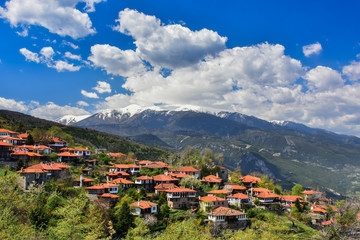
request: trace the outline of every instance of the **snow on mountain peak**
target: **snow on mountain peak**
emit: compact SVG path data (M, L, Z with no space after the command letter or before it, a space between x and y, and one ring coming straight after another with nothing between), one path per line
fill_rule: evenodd
M66 115L64 116L59 118L54 121L65 125L70 125L80 121L91 116L92 115L84 115L78 116L70 115Z

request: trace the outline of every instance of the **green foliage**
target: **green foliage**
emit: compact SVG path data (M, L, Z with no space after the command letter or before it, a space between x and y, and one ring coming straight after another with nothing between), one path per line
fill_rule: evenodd
M111 157L104 153L100 153L97 157L98 162L105 165L109 165L109 164L111 161L112 160Z
M168 218L170 214L170 209L167 203L167 202L161 206L160 210L160 214L162 218Z
M158 203L159 207L165 204L167 204L167 196L166 192L161 192L160 196L159 197Z
M126 239L129 240L141 240L145 238L145 236L149 234L150 233L150 229L149 228L144 222L142 218L136 217L134 223L134 227L130 228L126 236Z
M27 140L25 142L26 145L34 145L35 143L34 139L33 138L32 134L29 134Z
M52 152L49 156L50 160L53 161L57 161L58 159L58 154L56 152Z
M200 180L194 177L184 177L186 178L182 178L180 182L180 185L185 187L188 188L192 188L199 189L201 187L202 183Z
M21 159L20 158L17 162L16 169L17 171L24 167L25 166L23 160Z
M152 169L148 168L140 168L140 174L141 176L145 176L146 175L150 177L162 174L164 173L164 171L157 168Z
M299 184L296 184L292 189L292 195L294 195L301 196L303 191L304 191L303 188L303 186Z
M128 201L124 199L123 201L123 198L121 202L117 204L115 211L113 220L115 229L118 236L122 237L126 236L129 229L133 227L134 227L134 218L131 212Z

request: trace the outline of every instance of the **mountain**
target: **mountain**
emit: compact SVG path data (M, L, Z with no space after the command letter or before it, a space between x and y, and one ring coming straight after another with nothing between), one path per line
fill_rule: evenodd
M66 133L70 134L73 138L75 142L94 148L104 148L111 152L121 152L126 154L132 151L138 159L157 160L160 158L167 158L170 153L162 149L155 147L137 143L131 140L124 139L123 137L118 136L107 133L101 132L91 129L87 129L71 126L67 126L54 122L41 119L24 114L6 110L0 110L0 128L3 128L19 132L30 131L35 128L48 129L53 126L59 127Z
M67 115L62 117L61 117L55 120L55 122L57 122L64 125L71 125L82 120L87 118L91 116L92 115L73 116L75 115Z
M175 110L148 109L136 108L132 105L131 112L125 109L117 110L108 110L100 112L74 124L74 126L94 129L152 144L158 142L163 143L176 149L182 149L189 145L202 149L207 148L213 149L215 153L223 153L227 167L231 169L241 167L245 173L259 171L267 174L282 181L283 186L292 186L294 182L302 184L307 187L319 187L329 192L349 195L360 190L358 183L360 179L360 139L352 136L339 135L325 130L311 128L301 124L290 122L269 122L250 116L238 113L220 112L215 114L186 108Z

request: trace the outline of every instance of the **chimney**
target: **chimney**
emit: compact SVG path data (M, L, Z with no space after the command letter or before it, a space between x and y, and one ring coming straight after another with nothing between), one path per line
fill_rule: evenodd
M168 172L165 172L165 175L168 176Z
M106 178L106 182L109 183L109 176L107 174Z
M138 206L140 206L140 200L138 200Z
M253 188L251 186L251 197L253 194Z
M82 173L80 176L80 187L82 187L83 177Z

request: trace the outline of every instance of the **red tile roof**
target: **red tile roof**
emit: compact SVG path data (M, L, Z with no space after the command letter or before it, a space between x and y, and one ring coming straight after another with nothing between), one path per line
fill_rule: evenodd
M261 181L261 179L257 177L249 175L248 175L241 177L240 180L241 181L245 183L256 183Z
M278 195L270 192L262 192L258 194L257 193L256 197L265 199L268 198L278 198L282 197Z
M19 134L18 137L20 138L27 139L29 135L30 134L24 133L23 134Z
M200 172L200 170L198 170L191 166L182 166L178 167L172 170L172 172Z
M140 200L142 201L137 201L131 204L130 203L130 207L145 209L151 208L153 206L157 206L158 204L150 202L151 201L144 201Z
M153 177L145 176L141 176L134 179L138 180L153 180Z
M110 183L119 184L133 184L135 183L126 179L120 178L116 178L118 179L115 179L111 181L110 182Z
M212 175L210 175L205 177L200 181L204 182L215 183L221 183L222 181L223 180L219 177Z
M312 190L306 190L302 192L304 195L311 195L318 194L322 194L322 192L320 192Z
M154 188L158 191L163 191L168 190L174 188L179 188L179 187L172 183L163 183L159 184Z
M248 189L244 186L243 186L236 184L229 184L228 186L233 190L245 190Z
M287 202L295 202L297 198L298 199L300 200L304 199L300 196L292 195L284 195L283 197L282 195L280 199Z
M19 134L16 132L5 129L0 129L0 132L5 132L13 134Z
M221 190L214 190L207 193L210 194L225 194L225 195L230 193L232 192L224 189L219 189Z
M213 212L209 213L209 215L214 216L234 216L245 215L246 213L240 211L225 207L217 207Z
M316 207L316 208L309 210L312 212L318 212L323 213L323 214L327 212L327 211L319 207Z
M19 173L46 173L49 172L43 169L22 169L16 172Z
M227 201L226 199L214 196L204 196L206 197L202 197L199 199L200 201L209 202Z
M153 176L154 181L160 182L173 181L178 181L178 179L176 178L174 178L165 174L163 174L159 175Z
M119 196L114 194L106 193L105 193L101 195L97 195L98 199L99 197L102 198L110 198L114 199L119 198Z
M196 193L197 191L192 189L186 188L172 188L174 189L167 190L165 191L169 193L180 192L191 192Z
M110 172L105 175L112 176L120 176L118 175L125 176L129 176L131 175L125 172L117 171L113 172Z
M135 168L139 168L141 167L133 164L115 164L109 167L110 168L117 168L124 169Z
M14 147L14 145L12 145L12 144L1 141L0 142L0 146L9 147Z
M244 199L248 199L250 198L246 195L242 193L236 193L238 194L231 195L226 198L233 198Z
M102 183L104 184L93 185L95 186L86 187L86 189L96 189L94 190L101 189L107 189L113 187L118 187L118 185L117 184L109 183Z
M65 157L78 157L80 156L69 152L61 152L63 153L58 153L58 156Z
M19 151L15 153L11 153L11 156L15 155L16 156L22 156L37 157L41 157L42 155L37 153L31 152Z

